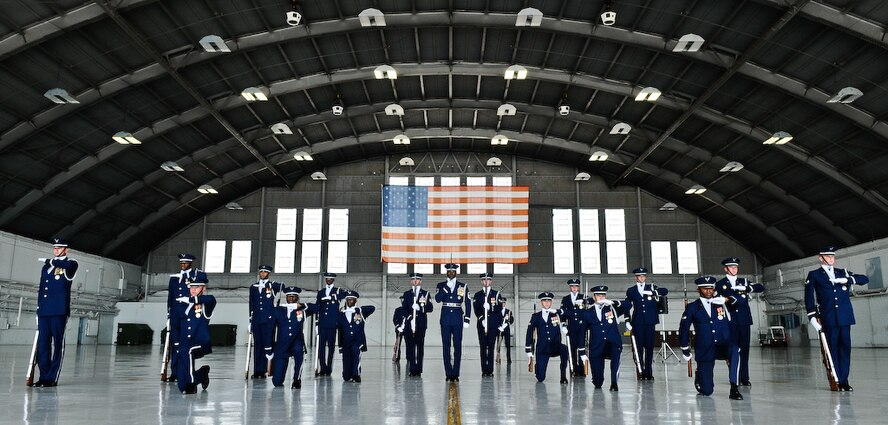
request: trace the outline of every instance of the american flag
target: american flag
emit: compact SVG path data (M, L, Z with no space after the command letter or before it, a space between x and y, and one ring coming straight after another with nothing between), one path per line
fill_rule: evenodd
M525 186L500 187L466 186L440 187L405 186L387 186L383 186L382 260L386 262L399 263L484 263L523 264L528 262L528 221L529 189Z

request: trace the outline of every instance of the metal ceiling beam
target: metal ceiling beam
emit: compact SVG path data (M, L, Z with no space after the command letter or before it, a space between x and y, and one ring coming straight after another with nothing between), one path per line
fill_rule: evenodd
M802 0L788 9L768 30L765 34L761 37L740 56L731 65L716 81L709 85L702 95L696 98L693 102L644 152L611 183L611 188L618 184L644 162L656 149L691 117L695 115L697 109L702 108L708 100L720 90L740 69L746 63L778 33L793 18L798 14L800 7L810 0Z
M188 191L177 199L169 202L145 218L137 225L132 226L122 231L118 237L101 248L104 255L109 253L181 206L186 205L201 196L195 191ZM773 237L779 243L798 256L802 256L805 252L784 233L778 229L768 225L735 202L731 201L724 202L724 197L716 193L705 196L710 201L720 206ZM312 154L316 156L348 149L354 149L359 144L378 144L385 143L401 133L399 129L380 133L372 133L362 134L358 137L348 137L317 143L312 146ZM567 154L587 155L589 148L587 144L549 137L545 139L540 134L522 133L502 130L501 134L525 144L544 144L552 148L563 150ZM479 136L477 128L456 128L408 129L406 135L412 139L435 138L488 138L488 136ZM676 186L681 190L697 183L673 172L661 169L651 164L644 164L641 170ZM224 193L225 186L262 170L260 166L254 163L225 175L208 183ZM270 158L278 164L295 160L287 153L282 153ZM629 161L618 154L611 152L608 161L625 164Z
M54 105L26 120L10 126L10 130L0 136L0 151L24 137L49 125L61 118L103 98L167 74L159 64L154 63L127 74L109 80L75 95L80 104ZM635 46L710 64L722 68L732 66L732 59L715 52L726 49L706 50L691 54L671 52L677 41L664 39L661 35L636 32L617 27L602 26L587 22L554 19L544 17L541 29L557 33L598 39ZM848 104L827 104L826 101L834 95L809 86L804 82L785 75L775 73L766 68L748 62L739 68L738 73L764 84L787 92L797 97L806 99L819 107L825 108L888 140L888 121L881 120L875 115ZM253 34L226 41L234 52L254 49L294 40L360 31L362 27L356 17L343 20L325 21L294 27L288 27L276 31ZM439 26L444 25L477 26L514 29L514 14L470 12L424 12L416 13L386 14L386 22L389 27ZM208 53L200 49L194 50L184 47L173 51L188 51L169 56L169 63L178 69L219 57L219 53Z
M846 13L831 5L816 1L812 1L801 7L801 13L817 21L827 23L859 38L881 47L888 47L888 28L885 26L858 16L853 15ZM755 0L759 2L771 4L781 9L787 7L787 0Z

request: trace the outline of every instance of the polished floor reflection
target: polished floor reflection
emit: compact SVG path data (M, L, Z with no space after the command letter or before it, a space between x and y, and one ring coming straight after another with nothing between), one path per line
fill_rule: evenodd
M439 348L432 348L422 379L409 377L389 359L390 350L372 346L363 361L363 383L344 383L338 376L342 364L336 363L333 377L315 378L307 375L300 390L272 387L270 380L243 381L244 349L219 348L206 359L212 370L209 391L183 397L173 385L159 383L159 347L88 346L68 349L58 388L29 388L24 385L25 367L30 346L4 346L0 355L0 372L5 384L0 393L0 423L5 424L243 424L264 423L344 424L547 423L606 423L611 424L716 423L750 424L791 423L822 424L884 423L888 410L884 397L888 392L888 349L854 349L851 381L854 393L830 393L816 348L753 349L751 363L752 388L743 388L744 401L728 400L727 370L720 364L715 371L720 380L713 397L697 397L684 363L673 360L655 365L655 382L635 383L630 358L625 354L619 393L596 389L589 380L560 386L557 379L557 361L550 365L549 381L538 385L523 361L500 365L494 378L480 378L480 362L472 356L463 361L461 381L451 388L445 383Z

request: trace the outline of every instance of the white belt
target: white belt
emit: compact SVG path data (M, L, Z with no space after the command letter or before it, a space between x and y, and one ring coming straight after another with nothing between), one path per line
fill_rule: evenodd
M442 304L445 307L457 308L461 308L463 304L459 303L450 303L446 302Z

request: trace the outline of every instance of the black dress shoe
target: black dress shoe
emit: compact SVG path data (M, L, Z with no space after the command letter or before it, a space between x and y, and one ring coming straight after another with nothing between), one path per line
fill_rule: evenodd
M751 382L747 380L743 381L741 381L739 385L742 386L751 386Z
M602 385L596 385L595 384L594 389L602 389Z
M186 394L196 394L197 392L197 386L193 384L188 386L187 386L183 392L181 393Z
M731 387L730 391L729 398L733 400L743 400L743 396L742 395L739 391L738 387L736 384L732 384Z
M561 377L560 382L562 384L568 384L569 382L567 378L565 377Z
M175 382L177 381L177 377L174 375L167 377L166 383L167 382Z
M839 385L842 390L845 391L849 392L853 392L853 388L848 384L847 383L843 385Z
M353 377L353 382L360 383L362 382L360 376Z
M301 387L301 380L297 380L299 379L295 380L294 380L292 385L291 388L296 389L300 389Z
M54 387L58 386L58 383L55 381L44 381L43 387Z
M204 380L201 382L202 390L206 390L209 384L210 377L209 379L209 377L210 367L207 365L200 367L200 370L204 370L205 376Z
M619 391L618 384L616 383L612 383L610 386L609 390L612 392L617 392Z

